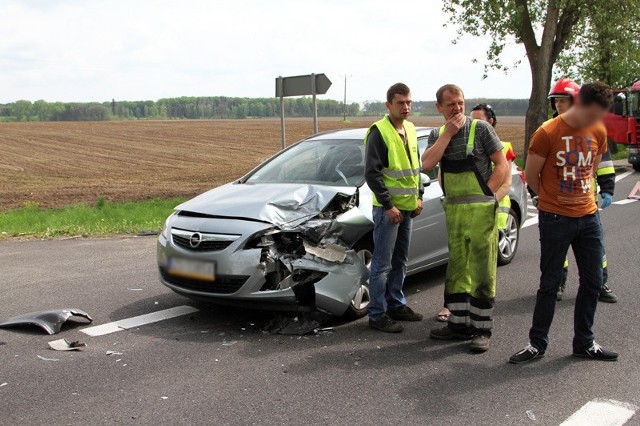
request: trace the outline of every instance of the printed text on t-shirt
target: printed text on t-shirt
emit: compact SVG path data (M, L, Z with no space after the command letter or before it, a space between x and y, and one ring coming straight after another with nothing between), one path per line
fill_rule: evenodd
M561 193L577 193L580 191L585 194L592 190L593 154L592 147L598 148L596 142L593 138L585 136L563 136L561 139L565 142L565 150L560 150L556 152L556 164Z

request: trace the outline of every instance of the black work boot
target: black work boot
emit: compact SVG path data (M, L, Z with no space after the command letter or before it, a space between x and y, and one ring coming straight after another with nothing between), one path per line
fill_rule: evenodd
M421 321L424 315L414 312L409 306L405 305L400 308L392 310L390 308L387 312L387 315L393 319L397 321Z
M566 268L563 268L562 279L559 287L557 293L557 301L561 301L563 299L564 291L565 293L566 284L568 277L568 268L564 267Z
M600 302L607 303L617 303L618 299L617 297L608 286L609 285L604 284L600 293L599 300Z
M373 329L389 333L397 333L402 332L404 327L398 322L394 320L385 314L379 319L375 321L369 319L369 327Z

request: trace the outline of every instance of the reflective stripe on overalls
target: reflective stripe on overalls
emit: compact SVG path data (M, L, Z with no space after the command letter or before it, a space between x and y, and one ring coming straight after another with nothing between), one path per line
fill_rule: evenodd
M506 230L511 209L511 201L508 193L507 195L500 200L497 210L497 226L499 230ZM511 144L508 142L503 142L503 152L506 156L507 154L512 148ZM511 173L511 168L508 172Z
M474 329L489 332L492 327L493 300L495 296L498 234L497 230L495 198L477 169L473 153L474 149L477 120L472 120L466 151L467 157L463 160L449 160L443 157L441 161L441 166L448 239L449 261L446 272L445 293L445 302L451 313L449 323L450 327L461 332L473 332Z

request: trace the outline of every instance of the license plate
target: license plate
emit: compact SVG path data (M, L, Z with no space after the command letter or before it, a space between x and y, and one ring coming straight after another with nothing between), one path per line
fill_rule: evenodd
M168 273L170 274L187 278L197 279L207 281L215 281L215 263L181 258L168 258Z

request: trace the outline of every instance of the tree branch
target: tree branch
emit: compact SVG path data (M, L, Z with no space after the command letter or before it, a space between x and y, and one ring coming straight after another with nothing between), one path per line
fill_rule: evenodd
M516 12L519 18L520 30L520 37L525 47L528 56L532 58L536 57L539 48L532 25L530 12L528 6L528 0L515 0Z

